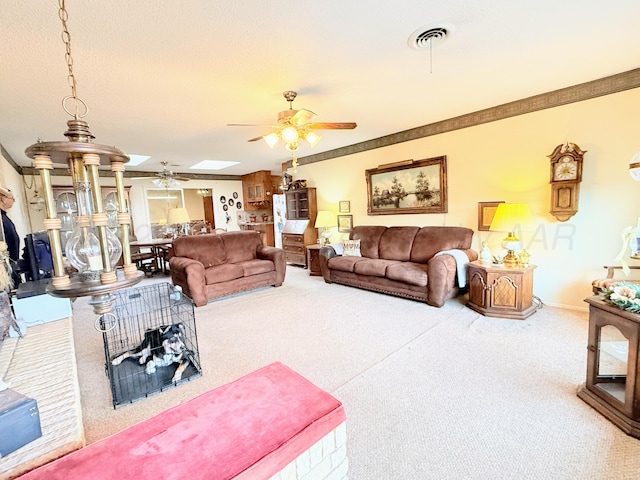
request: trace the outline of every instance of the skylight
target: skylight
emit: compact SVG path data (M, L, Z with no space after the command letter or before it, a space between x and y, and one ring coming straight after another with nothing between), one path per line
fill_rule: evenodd
M137 166L141 164L150 158L150 156L146 155L142 155L130 154L128 155L130 159L128 163L125 165L128 167L133 166Z
M219 170L239 164L240 162L229 161L211 160L204 160L188 168L192 169L215 170Z

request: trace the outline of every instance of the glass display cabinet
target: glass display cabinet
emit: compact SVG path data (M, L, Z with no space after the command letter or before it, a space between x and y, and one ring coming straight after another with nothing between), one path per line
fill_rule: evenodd
M578 391L579 397L629 435L640 439L640 361L639 357L640 323L640 315L619 308L604 301L601 297L594 296L584 299L589 305L589 323L586 383L581 386Z

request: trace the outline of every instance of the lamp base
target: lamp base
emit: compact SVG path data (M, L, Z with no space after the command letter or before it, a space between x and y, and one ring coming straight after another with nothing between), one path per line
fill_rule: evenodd
M517 255L516 256L514 250L508 250L507 254L503 259L504 266L508 268L517 268L519 265L519 259Z

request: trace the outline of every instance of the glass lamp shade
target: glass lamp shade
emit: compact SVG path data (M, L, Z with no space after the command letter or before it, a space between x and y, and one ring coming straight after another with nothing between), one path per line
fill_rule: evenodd
M65 254L69 262L80 272L99 272L103 270L100 243L98 239L98 232L96 227L88 226L76 226L65 247ZM112 269L116 265L122 253L122 246L116 235L112 233L109 229L105 229L106 233L109 252L109 258Z
M637 181L640 181L640 152L636 152L633 156L630 162L629 167L629 172L632 178Z
M45 202L44 198L39 195L37 191L36 191L34 196L30 202L29 203L29 204L33 210L38 211L42 211L45 207Z
M273 132L269 134L262 137L268 145L272 150L277 143L279 139L278 133Z
M318 144L322 137L319 135L313 132L307 132L304 138L309 144L311 147L315 147Z
M289 126L290 127L285 127L281 132L282 137L285 142L290 143L297 142L299 138L299 134L297 129L295 127Z

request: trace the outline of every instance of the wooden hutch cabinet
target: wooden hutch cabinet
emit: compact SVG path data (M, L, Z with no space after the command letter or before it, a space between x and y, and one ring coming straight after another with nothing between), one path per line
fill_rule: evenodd
M475 261L468 264L469 297L466 306L486 316L523 320L535 313L536 307L533 303L533 271L536 267L532 265L512 268L502 266L486 265L479 261Z
M275 180L270 171L264 170L247 174L242 176L243 193L244 201L244 211L269 210L272 208L272 195L278 192L273 180ZM274 177L278 179L279 177Z
M314 226L317 212L316 201L316 188L305 188L285 192L285 197L287 212L287 220L283 228L282 235L282 243L285 254L286 262L307 267L307 258L305 245L313 244L317 244L317 231Z

